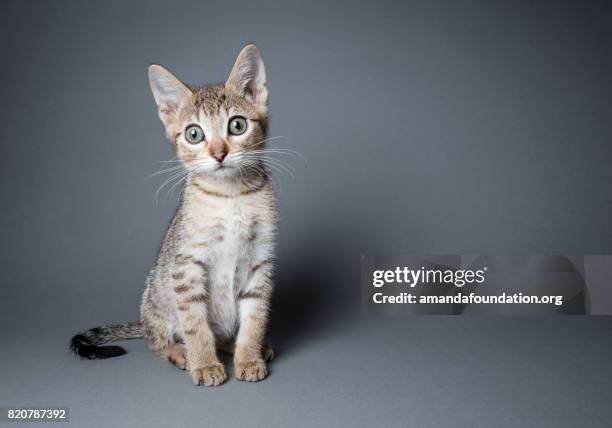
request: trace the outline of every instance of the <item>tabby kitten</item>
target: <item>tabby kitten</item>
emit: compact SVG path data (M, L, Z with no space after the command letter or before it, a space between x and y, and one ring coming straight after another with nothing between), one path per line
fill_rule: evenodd
M257 46L250 44L242 49L225 84L193 88L183 83L160 65L149 66L150 85L167 135L186 170L187 177L179 206L166 234L155 265L147 279L142 301L140 321L88 329L72 338L71 349L77 355L90 359L111 357L125 353L122 347L100 345L118 340L144 337L152 350L182 369L188 369L195 385L215 386L224 382L228 376L216 353L220 351L234 354L234 373L239 380L260 381L268 375L266 363L274 354L264 339L272 287L273 255L276 227L275 200L269 179L260 156L266 137L268 102L264 64Z

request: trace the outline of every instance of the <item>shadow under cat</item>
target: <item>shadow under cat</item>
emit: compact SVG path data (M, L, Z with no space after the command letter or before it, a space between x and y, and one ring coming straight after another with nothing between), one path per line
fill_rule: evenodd
M355 314L359 314L359 293L353 293L350 286L353 282L348 279L346 274L355 271L355 284L359 284L359 268L354 262L359 260L358 255L350 256L354 252L350 247L350 241L339 237L352 236L345 231L334 238L330 236L302 243L299 249L286 258L279 257L268 331L269 340L276 353L276 358L281 358L285 355L295 351L311 340L336 328L353 305Z

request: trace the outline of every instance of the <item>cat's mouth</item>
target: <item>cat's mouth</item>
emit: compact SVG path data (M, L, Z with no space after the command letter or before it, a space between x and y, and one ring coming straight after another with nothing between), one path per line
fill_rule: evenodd
M227 164L223 163L218 163L215 167L211 172L214 174L220 174L218 175L224 176L231 173L236 168L232 165Z

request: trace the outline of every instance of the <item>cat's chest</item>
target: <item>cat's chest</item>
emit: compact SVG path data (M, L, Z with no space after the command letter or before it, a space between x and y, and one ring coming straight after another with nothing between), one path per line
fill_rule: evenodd
M193 221L189 238L190 244L197 254L199 259L210 262L231 261L249 257L251 250L253 238L257 225L256 213L247 207L229 203L218 207L214 212Z

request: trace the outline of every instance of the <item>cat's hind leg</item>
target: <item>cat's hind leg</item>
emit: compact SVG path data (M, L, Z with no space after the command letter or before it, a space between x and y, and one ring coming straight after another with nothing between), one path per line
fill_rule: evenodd
M161 355L165 357L169 362L173 364L177 367L183 370L188 369L187 358L187 352L186 347L182 344L177 344L170 345L161 351Z
M158 330L154 332L149 331L146 337L149 345L152 351L176 366L181 369L184 370L188 369L187 358L187 351L185 345L176 340L171 333Z
M179 368L184 370L188 368L187 361L187 353L186 348L179 337L174 333L175 323L170 320L159 311L156 305L153 305L148 301L143 307L143 311L141 315L144 337L152 351L173 364Z
M275 356L275 351L267 341L263 344L262 354L264 361L269 362L273 360Z

